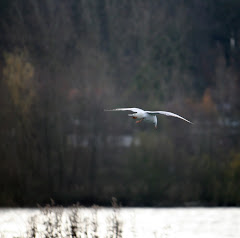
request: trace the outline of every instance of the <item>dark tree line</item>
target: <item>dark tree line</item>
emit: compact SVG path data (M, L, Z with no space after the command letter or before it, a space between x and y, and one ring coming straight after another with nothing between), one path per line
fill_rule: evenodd
M1 182L0 205L34 205L48 202L50 198L61 204L67 204L79 201L85 204L107 204L112 196L118 197L124 205L172 205L195 204L218 205L239 205L240 153L239 147L240 119L240 103L238 96L240 91L239 46L240 3L236 0L201 1L197 0L167 1L121 0L89 0L40 0L1 0L0 7L0 156L1 161L0 172ZM147 124L136 124L122 113L105 113L104 108L125 107L131 106L154 110L166 110L175 112L193 121L193 126L172 118L159 117L158 130Z

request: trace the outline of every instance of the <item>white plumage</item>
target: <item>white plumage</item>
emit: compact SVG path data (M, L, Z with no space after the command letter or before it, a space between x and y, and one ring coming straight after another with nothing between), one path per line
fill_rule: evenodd
M154 123L154 124L157 129L157 116L155 115L161 114L167 116L175 117L183 120L189 123L193 123L186 119L174 113L165 111L145 111L141 109L137 108L115 108L117 109L105 110L106 111L131 111L134 113L132 114L128 114L128 116L130 116L134 119L139 119L139 120L135 122L138 123L144 120L150 122Z

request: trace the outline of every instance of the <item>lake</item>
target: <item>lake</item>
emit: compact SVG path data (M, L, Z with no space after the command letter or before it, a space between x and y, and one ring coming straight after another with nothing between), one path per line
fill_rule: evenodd
M113 208L100 208L96 209L86 208L76 208L79 214L79 219L86 224L81 229L88 229L88 237L92 237L90 231L91 219L95 216L97 224L97 230L94 231L96 236L101 237L109 237L109 224L114 215L116 215L122 231L122 237L151 238L149 237L158 238L224 238L240 238L240 208L120 208L114 213ZM38 227L39 234L41 234L42 225L39 225L39 223L43 224L44 215L40 209L19 209L5 208L0 210L0 237L24 237L29 226L28 222L29 218L35 216L35 220ZM71 211L68 207L61 210L61 218L64 224L67 225L67 218ZM62 234L66 236L67 232L67 228ZM53 214L48 213L52 216Z

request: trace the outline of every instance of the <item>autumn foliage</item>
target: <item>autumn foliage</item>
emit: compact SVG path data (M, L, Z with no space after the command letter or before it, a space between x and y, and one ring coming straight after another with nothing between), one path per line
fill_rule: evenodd
M240 165L239 158L240 100L239 42L240 8L238 1L202 1L198 0L177 2L172 0L165 1L139 1L125 0L121 1L35 0L15 0L0 2L0 156L1 162L0 171L1 183L0 204L9 206L20 205L27 206L48 202L50 197L60 204L71 204L79 200L83 205L106 204L113 195L125 205L145 205L154 206L194 204L219 205L240 205L239 181ZM139 107L144 109L173 111L194 122L192 126L174 118L160 116L157 131L149 124L135 122L122 113L116 114L103 111L116 107Z

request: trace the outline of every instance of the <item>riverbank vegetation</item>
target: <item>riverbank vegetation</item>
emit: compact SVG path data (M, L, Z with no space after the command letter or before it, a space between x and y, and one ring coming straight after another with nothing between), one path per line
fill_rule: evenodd
M37 215L32 216L29 220L26 237L28 238L45 237L47 238L52 237L69 237L73 238L82 237L89 237L96 238L100 237L100 232L102 238L104 234L106 238L122 238L122 221L120 217L119 210L119 206L116 199L114 197L112 200L112 209L105 221L99 221L98 214L98 209L101 209L97 206L94 206L86 211L84 207L82 207L78 204L74 205L67 209L60 207L55 206L52 200L52 204L41 208L41 213Z

